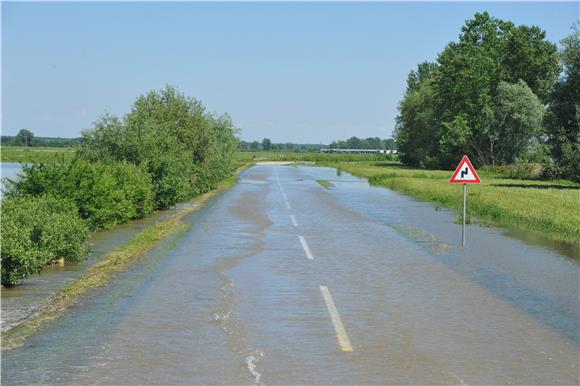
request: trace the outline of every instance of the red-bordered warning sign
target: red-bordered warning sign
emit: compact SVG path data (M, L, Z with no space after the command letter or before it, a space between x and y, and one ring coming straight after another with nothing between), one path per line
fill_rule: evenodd
M474 168L471 163L467 155L464 155L461 161L450 179L450 183L475 184L480 183L480 179Z

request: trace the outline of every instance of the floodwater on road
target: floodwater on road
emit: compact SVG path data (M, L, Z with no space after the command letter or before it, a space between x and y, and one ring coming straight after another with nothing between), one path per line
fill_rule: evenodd
M0 329L5 331L33 316L44 302L52 295L81 274L86 271L96 262L102 259L105 255L116 247L130 240L138 233L158 221L162 221L176 211L174 210L167 210L157 212L151 216L125 224L117 225L114 229L97 232L91 235L89 242L90 252L86 260L76 263L68 263L64 266L55 265L45 268L40 275L34 275L27 278L21 285L11 288L2 288L1 294L1 314ZM16 178L22 169L22 163L1 163L2 178ZM0 179L0 189L3 183Z
M68 263L63 266L55 265L49 266L42 271L41 275L33 275L24 280L21 285L10 288L2 288L1 294L1 330L5 331L26 320L38 312L43 303L59 290L86 271L95 263L102 259L111 251L122 244L132 239L135 235L159 221L163 221L175 211L169 210L158 212L144 219L134 220L129 223L117 225L111 230L104 230L92 234L89 240L89 246L90 250L86 260L75 263Z
M194 225L185 235L164 241L146 260L121 275L108 287L93 291L74 311L55 321L18 348L2 352L2 384L346 384L578 384L578 366L579 262L548 248L530 245L504 234L504 230L468 225L466 248L459 247L460 226L454 224L455 214L384 189L370 187L367 182L329 168L258 165L244 172L238 184L204 208L185 219ZM335 186L326 190L315 179L331 180Z

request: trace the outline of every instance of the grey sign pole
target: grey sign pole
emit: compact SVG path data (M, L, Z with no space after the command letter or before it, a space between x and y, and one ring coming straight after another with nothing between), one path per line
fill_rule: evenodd
M463 207L462 226L462 246L465 246L465 235L466 215L466 200L467 184L463 183Z

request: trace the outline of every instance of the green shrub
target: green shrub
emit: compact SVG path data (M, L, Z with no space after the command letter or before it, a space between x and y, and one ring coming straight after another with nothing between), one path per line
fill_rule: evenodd
M92 129L83 133L83 141L77 148L77 157L90 162L98 162L125 161L142 167L150 174L154 192L156 208L161 209L167 208L196 194L204 193L216 187L218 182L231 175L235 165L234 155L237 147L236 130L228 115L216 116L205 111L205 107L197 100L187 97L171 87L167 87L162 90L149 92L136 100L130 113L122 119L106 115L96 122Z
M7 197L20 197L29 195L36 196L46 194L69 199L75 203L82 218L87 220L92 230L107 229L119 223L124 223L133 218L141 217L151 212L153 208L153 194L150 179L146 172L135 166L126 163L118 164L103 164L98 162L92 163L80 160L75 160L71 163L57 164L35 164L23 167L22 177L13 181L9 180L6 192Z
M155 208L155 196L150 174L142 168L136 166L125 162L121 162L109 166L117 182L118 187L125 192L125 196L132 204L135 210L134 215L130 218L142 218L153 212Z
M1 233L1 284L7 287L16 285L29 275L38 273L53 260L63 258L67 261L79 261L86 255L88 232L87 225L79 218L76 206L69 200L57 198L50 196L3 199L2 204L2 215L0 223Z
M159 154L159 156L147 162L147 169L152 178L156 207L159 209L165 209L192 196L193 165L185 153L176 153L174 154Z
M543 165L541 175L542 179L547 180L553 180L562 178L565 173L563 168L560 165L555 163L551 160L550 160Z
M542 165L537 163L529 163L519 162L511 165L487 165L480 168L481 171L486 175L500 178L504 178L528 180L539 179L542 173Z

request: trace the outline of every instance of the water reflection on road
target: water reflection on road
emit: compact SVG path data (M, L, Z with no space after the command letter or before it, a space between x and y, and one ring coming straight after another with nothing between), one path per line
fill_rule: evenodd
M502 230L468 226L468 247L457 247L459 231L454 214L383 189L369 187L366 182L327 168L260 165L245 172L239 184L188 219L194 226L183 238L165 241L146 261L120 277L111 286L94 292L80 307L29 340L25 346L3 353L2 383L201 384L375 384L409 383L438 384L462 383L477 384L576 384L578 380L578 263L550 249L531 246L502 234ZM333 180L334 188L325 189L315 179ZM346 337L353 351L344 348Z

